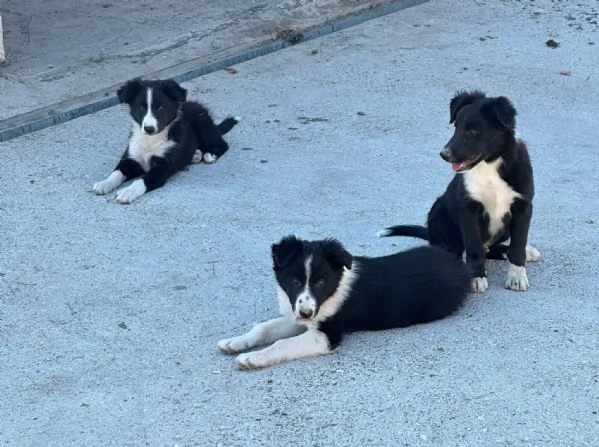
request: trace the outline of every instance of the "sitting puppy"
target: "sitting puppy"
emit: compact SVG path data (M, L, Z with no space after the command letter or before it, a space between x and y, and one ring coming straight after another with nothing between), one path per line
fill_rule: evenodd
M374 258L352 257L338 241L331 239L309 242L289 236L272 246L272 256L277 284L279 305L282 316L257 325L245 335L219 341L218 346L222 352L231 354L274 343L262 350L241 354L236 359L239 366L247 369L264 367L300 358L330 353L339 346L344 333L361 330L381 330L428 322L448 316L460 307L466 298L470 281L470 274L465 264L450 253L436 247L426 246L387 256Z
M213 121L207 109L197 102L186 101L187 91L173 80L143 81L139 79L132 79L117 91L119 102L128 104L133 122L133 127L127 148L116 168L105 180L95 183L92 189L94 193L102 195L111 192L124 182L142 176L129 186L118 191L116 199L119 203L128 204L147 192L163 186L169 177L194 162L212 163L227 151L228 145L222 137L239 122L238 118L229 117L217 126Z
M410 225L395 226L379 232L379 236L409 236L422 238L461 257L466 251L466 260L474 275L471 287L472 292L482 292L488 288L485 266L485 257L492 259L508 259L510 263L505 285L508 289L526 291L529 285L524 262L540 260L540 252L527 245L528 234L533 208L532 202L534 193L533 173L526 145L515 137L515 121L516 111L508 99L504 97L489 98L479 91L469 92L459 92L450 102L450 123L454 123L456 131L439 155L451 165L456 174L444 194L435 201L428 215L427 227ZM501 244L509 238L509 246Z

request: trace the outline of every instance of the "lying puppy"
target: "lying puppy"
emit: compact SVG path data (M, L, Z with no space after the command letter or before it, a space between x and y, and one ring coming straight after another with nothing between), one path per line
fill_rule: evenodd
M451 254L439 248L426 246L387 256L374 258L352 257L338 241L331 239L309 242L289 236L272 246L272 256L278 288L279 305L282 316L257 325L245 335L219 341L218 346L221 351L228 354L236 353L275 342L262 350L241 354L236 359L239 366L247 369L264 367L301 358L329 353L338 347L344 333L361 330L381 330L428 322L448 316L460 307L466 298L470 281L470 274L465 264Z
M169 177L194 162L212 163L227 151L228 145L222 137L239 122L238 118L229 117L217 126L213 121L207 109L197 102L186 101L187 91L173 80L144 81L133 78L117 91L119 101L129 105L133 126L128 146L120 161L108 178L93 185L92 192L101 195L109 193L124 182L142 176L129 186L118 191L116 199L119 203L128 204L147 192L163 186Z
M484 259L508 259L510 263L505 284L508 289L526 291L529 285L524 262L540 260L540 252L527 245L528 234L533 208L532 202L534 193L533 173L526 145L515 137L515 121L516 111L508 99L504 97L487 98L483 92L459 92L450 102L450 123L455 123L455 132L440 154L443 159L451 164L456 174L444 194L435 201L428 215L427 227L410 225L395 226L379 232L379 236L409 236L422 238L461 257L466 251L466 260L474 275L471 287L472 292L482 292L488 288ZM501 244L509 238L509 246Z

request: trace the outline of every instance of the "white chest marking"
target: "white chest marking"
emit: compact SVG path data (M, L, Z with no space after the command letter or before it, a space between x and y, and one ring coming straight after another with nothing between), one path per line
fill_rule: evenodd
M488 229L491 239L503 228L503 219L506 214L510 212L510 207L515 199L522 196L512 189L499 175L498 170L504 160L500 158L495 161L490 163L482 162L470 170L464 173L464 183L469 196L483 205L489 218L489 227Z
M150 167L150 159L154 156L162 156L176 144L174 141L168 139L168 132L172 126L166 126L164 130L157 134L152 135L148 135L143 132L138 124L134 122L132 134L129 144L128 152L128 156L138 162L147 173Z

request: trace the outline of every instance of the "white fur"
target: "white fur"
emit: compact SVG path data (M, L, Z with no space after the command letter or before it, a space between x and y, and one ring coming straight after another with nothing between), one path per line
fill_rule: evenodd
M143 127L149 126L157 129L158 125L157 124L157 120L153 113L152 109L153 89L149 86L146 91L147 110L146 114L142 120L141 126L142 132L146 133L145 132Z
M305 331L305 327L299 324L295 323L294 319L286 317L280 317L255 325L248 333L239 336L219 341L217 345L222 352L229 354L241 352L256 347L275 342L280 339L297 335Z
M204 162L210 164L215 162L218 158L217 156L211 153L205 153L203 156L203 158Z
M197 164L201 162L203 158L203 154L201 150L197 149L194 154L191 163L193 164Z
M122 189L117 192L116 197L117 202L123 204L127 204L131 203L145 193L147 189L143 179L138 179L133 182L127 187Z
M539 250L534 247L530 245L526 245L526 262L535 262L541 259L541 255L539 251Z
M391 231L388 229L385 229L381 230L376 233L376 237L382 238L390 235Z
M505 287L512 290L517 291L526 291L529 286L529 282L527 277L526 270L525 266L517 266L510 263L506 280Z
M302 292L298 294L295 304L295 317L301 318L301 311L310 313L313 315L316 311L317 303L310 289L311 270L311 266L313 258L314 257L310 256L305 260L304 264L306 279Z
M105 180L94 183L92 190L95 194L102 195L106 194L111 192L123 183L127 179L120 170L114 170Z
M279 306L279 311L281 315L290 318L295 318L293 311L291 303L288 296L284 290L277 284L277 294Z
M313 328L309 328L304 333L290 338L281 339L264 349L257 351L241 354L237 356L236 361L240 368L247 369L252 369L270 366L284 362L319 355L323 355L331 352L328 342L327 336L323 333Z
M305 315L309 315L313 316L316 312L317 304L316 299L310 294L306 295L302 295L298 296L296 303L295 315L299 318L303 318L302 313Z
M513 201L521 195L512 189L499 175L498 171L504 160L499 157L496 161L489 163L483 161L471 169L463 173L464 177L464 183L470 197L482 203L489 218L489 227L490 239L492 240L503 227L503 217L509 212Z
M483 292L488 289L489 286L488 281L486 277L476 277L471 279L471 292L475 293L479 293Z
M541 259L541 255L539 251L539 250L534 247L530 245L526 245L526 262L535 262ZM502 254L503 259L507 259L507 253Z
M162 157L169 150L177 144L173 141L168 139L168 133L173 123L167 126L159 133L152 135L148 135L143 132L137 124L134 124L128 150L128 156L136 161L141 165L145 172L148 172L150 168L150 161L153 156L157 156Z

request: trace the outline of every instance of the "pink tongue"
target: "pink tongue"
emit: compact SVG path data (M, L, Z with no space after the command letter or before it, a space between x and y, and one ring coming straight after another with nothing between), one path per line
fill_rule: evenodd
M457 172L461 170L465 167L467 166L467 162L461 162L459 163L453 163L451 164L454 171Z

